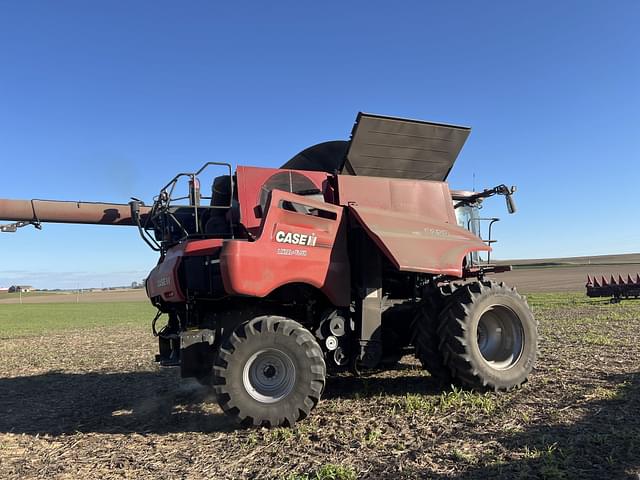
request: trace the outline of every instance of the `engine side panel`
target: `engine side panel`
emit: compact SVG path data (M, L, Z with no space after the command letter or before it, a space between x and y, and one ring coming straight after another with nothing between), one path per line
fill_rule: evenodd
M185 297L179 284L178 271L183 255L183 247L181 246L168 252L162 262L157 265L150 273L146 281L147 296L151 299L159 297L166 302L176 303L185 301Z
M350 269L347 255L343 208L302 196L274 189L262 224L259 237L253 242L238 240L225 241L220 257L220 267L226 291L231 294L264 297L280 286L293 283L302 283L314 286L323 292L335 306L348 306L350 301ZM292 204L298 209L292 211Z
M181 243L169 249L163 260L151 271L146 282L147 294L149 298L160 297L163 301L171 303L180 303L185 301L185 288L189 288L189 283L181 284L179 272L185 258L194 261L190 263L199 267L197 258L202 264L207 256L216 256L223 243L223 239L204 239L202 240L193 240ZM200 268L194 269L193 267L189 269L200 276Z

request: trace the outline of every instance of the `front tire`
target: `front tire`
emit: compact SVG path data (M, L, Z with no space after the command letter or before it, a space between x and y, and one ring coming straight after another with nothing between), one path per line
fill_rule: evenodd
M212 381L218 402L223 411L244 426L291 426L297 421L307 417L319 400L325 385L326 369L322 351L311 333L301 325L293 320L277 316L261 316L239 325L224 342L214 362Z
M512 288L491 281L481 281L469 284L459 289L446 309L442 312L441 321L438 331L440 338L440 350L454 380L466 387L475 388L489 387L498 390L508 390L525 382L536 361L538 340L537 323L525 300Z

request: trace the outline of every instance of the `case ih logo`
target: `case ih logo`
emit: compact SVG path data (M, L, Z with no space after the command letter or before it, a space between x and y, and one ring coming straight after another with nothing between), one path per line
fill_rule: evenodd
M315 234L309 234L311 235L281 231L277 231L275 237L276 241L279 243L286 243L296 245L316 246L317 238Z

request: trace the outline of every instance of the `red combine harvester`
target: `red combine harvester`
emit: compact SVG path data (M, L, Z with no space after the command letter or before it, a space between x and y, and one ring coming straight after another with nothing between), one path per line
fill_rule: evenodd
M525 300L514 289L484 278L511 268L489 264L492 224L499 219L478 217L481 201L493 195L505 195L509 212L514 213L513 187L500 186L480 192L450 191L445 181L471 129L463 127L359 113L349 141L325 142L302 151L279 169L238 167L234 173L230 164L208 163L195 173L180 173L162 188L150 207L135 199L128 205L68 202L0 200L0 219L17 222L3 227L5 231L43 222L82 223L137 226L143 239L159 254L159 261L146 280L147 297L159 309L152 328L159 341L158 363L179 368L183 377L193 377L214 389L221 408L244 425L290 425L307 416L321 398L328 370L382 368L413 349L425 368L444 385L457 384L470 388L509 389L523 384L533 367L537 356L537 324ZM211 169L224 169L201 192L202 177ZM485 221L489 239L480 239L480 227ZM166 313L167 323L158 330L155 322ZM185 191L179 195L181 181Z
M620 274L617 281L612 274L608 282L603 275L599 282L595 275L593 278L588 275L586 286L587 292L587 296L592 298L597 297L611 297L611 303L618 303L623 299L636 298L640 298L640 274L636 274L635 280L632 279L630 275L627 275L627 280L623 279Z

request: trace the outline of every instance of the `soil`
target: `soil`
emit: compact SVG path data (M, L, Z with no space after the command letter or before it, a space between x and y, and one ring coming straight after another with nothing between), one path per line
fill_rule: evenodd
M606 264L602 265L580 265L572 266L568 265L549 267L528 268L518 267L511 271L491 276L497 280L515 286L521 292L553 292L576 291L584 292L588 274L592 277L596 275L599 280L602 275L608 280L612 274L617 279L619 274L626 280L629 274L634 280L640 271L640 264L625 264L617 265Z
M601 299L589 300L582 295L548 294L528 297L540 324L541 337L539 361L527 385L507 393L472 393L442 388L408 355L393 370L371 372L359 378L345 375L330 378L322 400L309 418L292 428L262 429L239 429L222 414L209 391L188 380L180 380L177 370L159 368L151 361L157 347L146 329L99 328L46 336L12 338L0 341L0 478L150 478L180 479L185 478L366 478L579 478L583 479L636 478L640 472L640 302L628 301L612 305ZM339 472L332 477L324 475L329 471Z
M145 290L143 289L120 289L118 290L97 291L83 292L79 294L72 292L64 292L48 293L43 291L33 292L23 294L21 300L19 294L8 294L0 298L0 304L17 304L21 303L28 304L59 303L94 303L115 302L148 301Z

